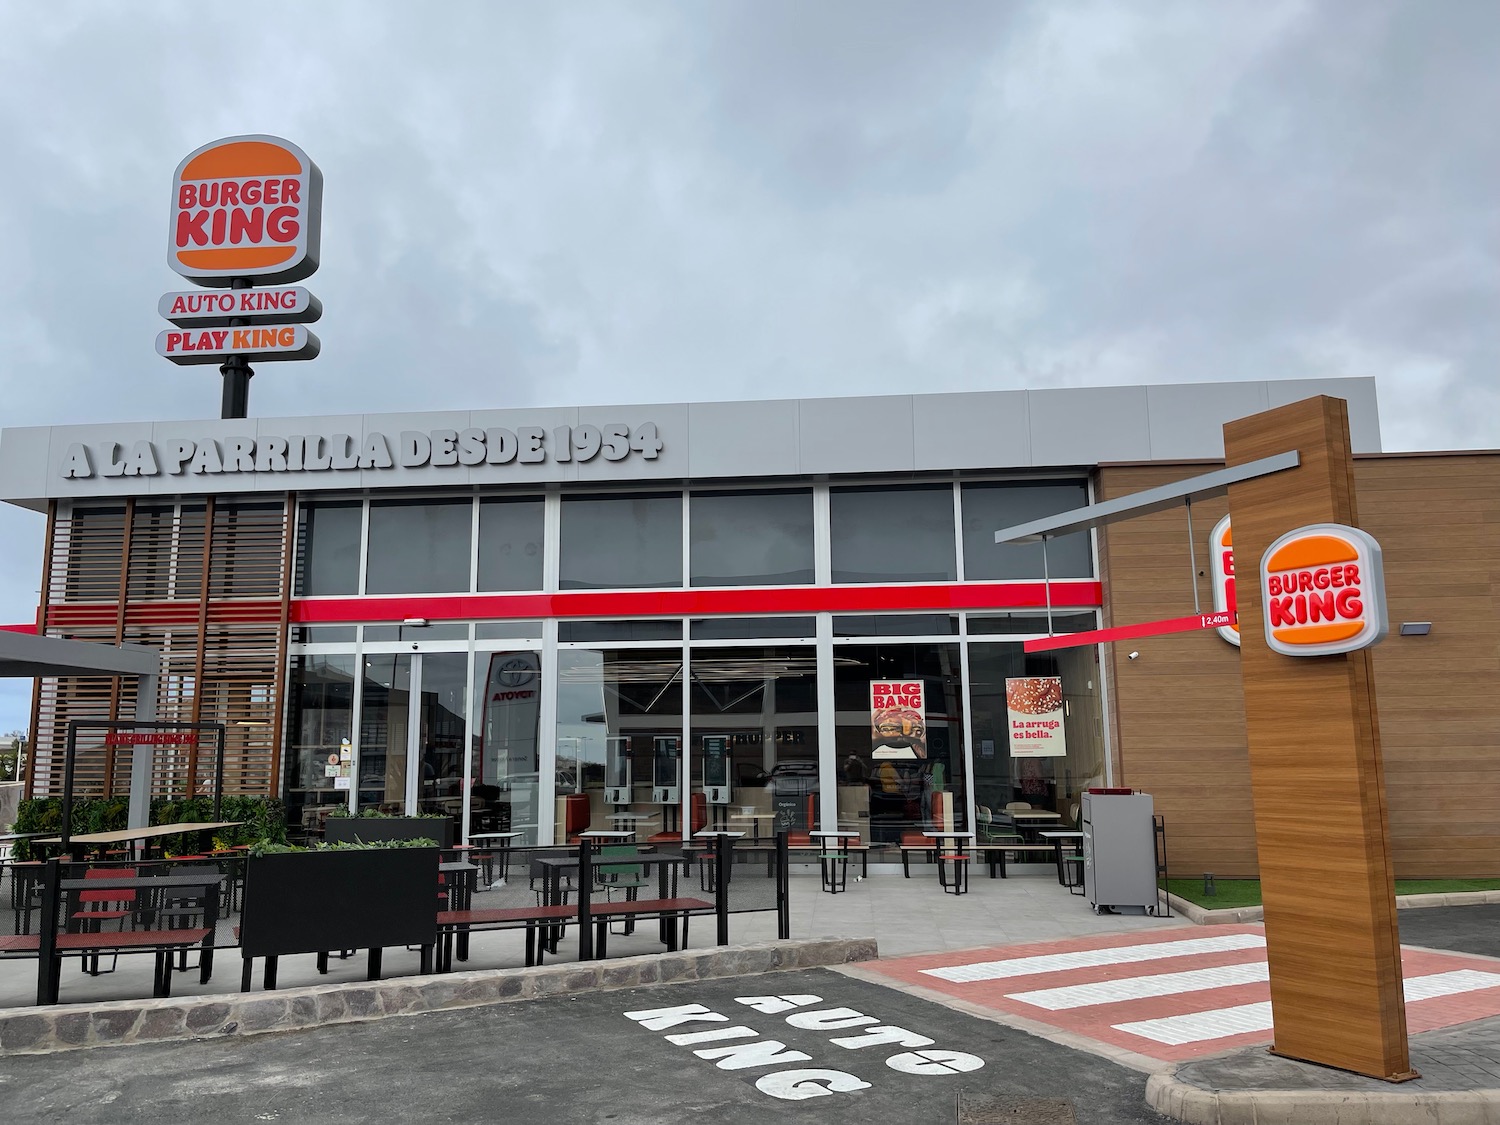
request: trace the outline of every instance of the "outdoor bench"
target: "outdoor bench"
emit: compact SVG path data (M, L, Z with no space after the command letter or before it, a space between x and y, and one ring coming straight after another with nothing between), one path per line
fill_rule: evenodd
M672 953L686 946L688 937L688 925L691 914L716 911L715 902L692 898L659 898L655 899L598 903L591 904L589 916L595 927L594 956L599 959L605 956L609 921L620 919L633 919L645 916L657 917L671 925L665 931L667 950ZM676 924L680 920L681 934L679 939Z
M547 943L542 928L564 928L568 922L577 920L577 908L568 904L531 907L439 911L437 917L439 944L436 972L452 971L454 936L459 938L458 960L467 960L467 934L475 930L492 930L526 928L525 965L529 967L541 963L543 951Z
M153 988L153 997L167 997L170 993L170 979L175 954L199 945L205 954L211 954L211 947L207 941L212 933L211 929L152 930L94 933L57 934L55 948L60 963L62 956L92 957L102 953L154 953L156 958ZM0 936L0 955L30 957L40 955L40 937L36 935ZM209 962L205 956L202 971L205 981L209 970Z

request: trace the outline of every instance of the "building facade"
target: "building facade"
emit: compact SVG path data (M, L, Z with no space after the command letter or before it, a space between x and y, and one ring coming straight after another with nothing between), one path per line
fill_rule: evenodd
M1354 379L731 403L127 424L6 430L0 437L0 497L47 514L39 627L51 635L152 645L163 653L158 718L226 723L225 790L282 796L292 823L315 834L332 807L452 814L465 831L514 830L541 842L635 818L652 831L730 822L750 832L854 825L877 847L927 826L982 827L1018 801L1071 818L1087 784L1129 784L1156 793L1178 863L1230 875L1255 869L1235 649L1208 633L1140 641L1138 661L1105 644L1026 655L1024 639L1192 612L1187 526L1172 512L1038 543L996 545L997 529L1206 470L1221 455L1223 422L1320 392L1348 399L1355 450L1380 453L1374 381ZM1454 750L1462 721L1430 739L1407 682L1425 666L1415 646L1385 644L1380 687L1398 852L1409 868L1497 867L1500 839L1432 844L1444 804L1408 811L1395 777L1468 760L1463 786L1485 769L1480 749ZM1462 460L1371 457L1361 462L1362 519L1386 546L1393 620L1410 581L1472 609L1473 593L1449 570L1434 578L1402 546L1423 536L1431 503L1409 489L1493 468L1483 454ZM56 792L67 720L133 715L130 689L109 681L51 680L36 685L30 793ZM1060 679L1063 752L1034 757L1011 739L1005 681L1034 676ZM189 746L157 749L152 788L161 793L196 792L211 780L212 760ZM80 783L95 793L121 792L129 776L101 741L83 747ZM1204 507L1192 533L1203 541L1220 513Z

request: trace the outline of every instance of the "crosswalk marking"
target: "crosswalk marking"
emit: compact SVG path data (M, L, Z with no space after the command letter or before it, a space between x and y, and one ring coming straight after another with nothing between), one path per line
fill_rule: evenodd
M1050 1010L1062 1010L1268 981L1268 965L1263 960L1251 963L1097 982L1008 994L1008 998Z
M1256 1003L1201 1012L1112 1025L1113 1029L1146 1038L1162 1044L1177 1046L1252 1032L1266 1032L1273 1028L1271 1004L1266 1001Z
M1113 1025L1113 1029L1144 1037L1163 1044L1178 1046L1250 1032L1264 1032L1273 1030L1271 1005L1267 1002ZM1404 982L1403 991L1408 1004L1482 989L1500 987L1500 974L1465 969L1415 977Z
M1256 933L1240 933L1209 938L1193 938L981 962L964 965L924 969L922 973L955 983L969 983L1084 968L1143 962L1162 959L1265 947L1264 935Z

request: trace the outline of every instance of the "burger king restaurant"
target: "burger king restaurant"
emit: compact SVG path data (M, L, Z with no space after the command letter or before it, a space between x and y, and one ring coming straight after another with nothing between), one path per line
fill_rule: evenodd
M1223 423L1318 394L1347 400L1361 524L1382 550L1392 634L1374 650L1392 839L1398 876L1500 874L1500 834L1484 816L1500 797L1494 758L1496 645L1497 460L1492 453L1382 454L1374 380L1336 379L853 398L156 422L7 429L0 436L0 496L47 520L37 625L50 636L147 645L161 652L157 720L225 723L224 792L280 796L292 827L315 837L334 808L452 816L457 833L514 832L527 842L561 841L584 829L627 828L645 836L720 826L768 837L776 828L857 830L877 865L924 828L987 832L1016 812L1071 827L1087 786L1129 786L1154 794L1176 871L1253 875L1256 861L1237 650L1230 627L1026 651L1026 641L1182 617L1203 605L1233 608L1232 532L1223 495L1034 541L995 542L998 531L1201 475L1223 464ZM134 716L134 684L64 677L36 682L28 795L57 795L68 721ZM1289 627L1337 630L1361 580L1358 561L1322 560L1303 545L1290 589L1272 591ZM154 753L153 793L190 794L212 782L213 754L177 744ZM86 732L79 734L79 793L124 793L131 771ZM1306 801L1322 797L1310 768Z

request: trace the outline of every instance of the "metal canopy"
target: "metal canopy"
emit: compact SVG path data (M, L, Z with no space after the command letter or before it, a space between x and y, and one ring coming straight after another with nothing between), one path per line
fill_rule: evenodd
M1213 497L1226 493L1230 485L1296 467L1300 461L1298 451L1293 450L1236 466L1229 467L1158 487L1003 529L995 533L995 543L1001 543L1050 538L1169 508L1201 498Z
M0 677L20 677L154 675L160 671L160 655L155 649L137 645L110 645L89 641L70 640L4 630L0 630Z

